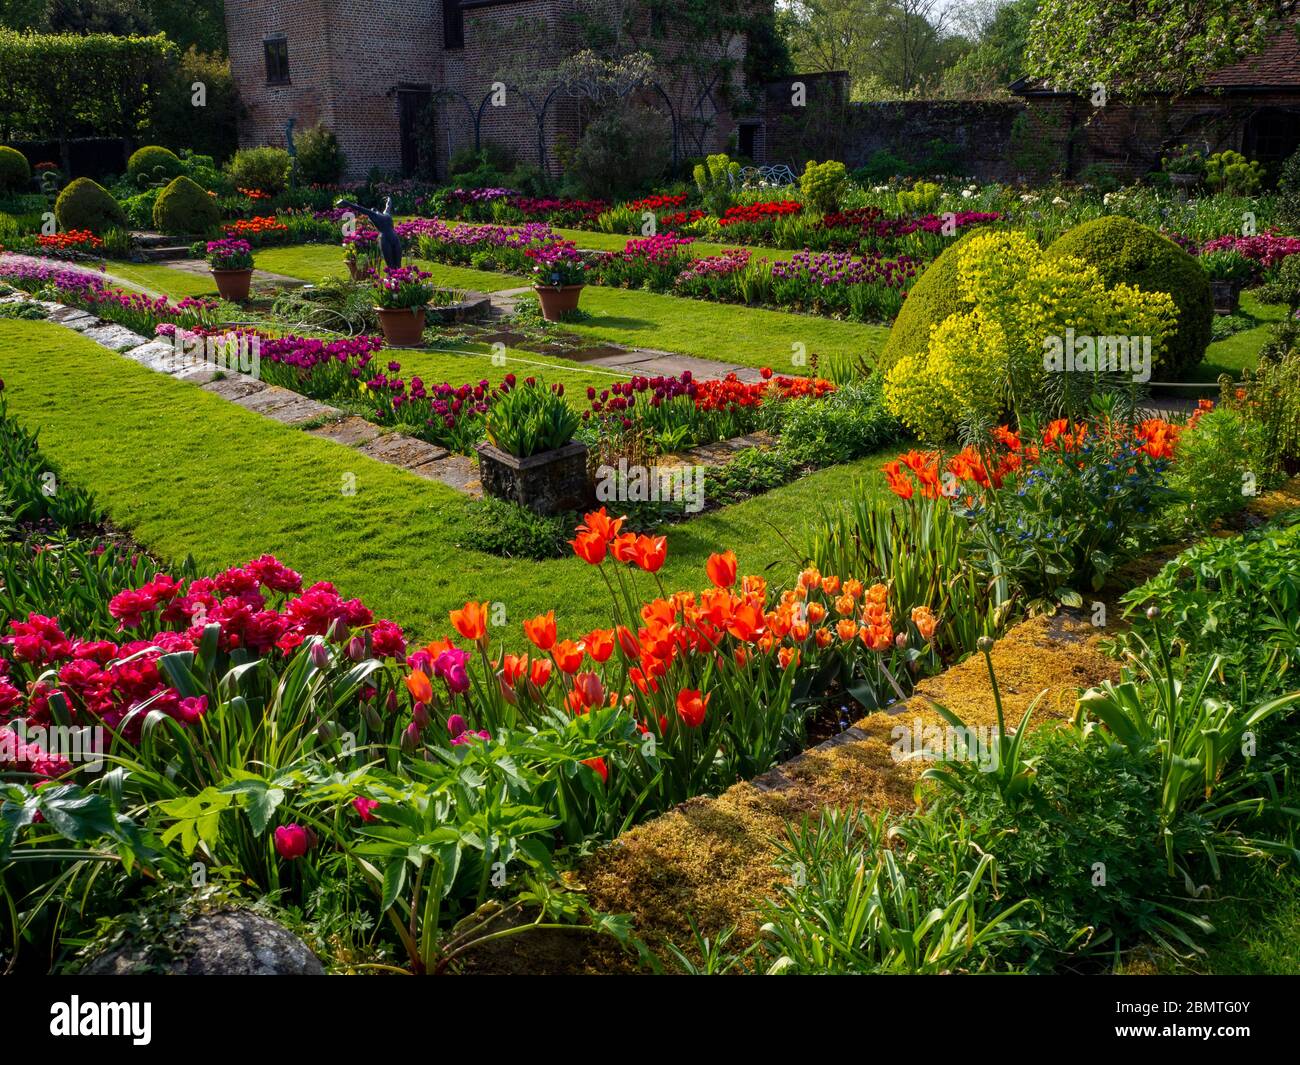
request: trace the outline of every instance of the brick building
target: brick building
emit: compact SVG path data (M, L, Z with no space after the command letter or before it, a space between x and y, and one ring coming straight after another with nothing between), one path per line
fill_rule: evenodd
M1023 78L1010 89L1025 102L1029 138L1038 137L1061 171L1075 176L1089 166L1099 165L1123 177L1136 177L1159 167L1161 157L1172 147L1186 143L1210 153L1232 148L1262 162L1276 164L1300 147L1300 43L1292 30L1283 30L1263 51L1210 74L1200 88L1177 97L1154 95L1130 102L1108 102L1096 108L1088 98L1054 91L1037 79Z
M451 153L480 141L506 147L517 162L542 166L554 173L596 105L582 87L565 80L557 69L562 60L585 47L581 0L228 0L225 5L232 73L247 113L240 124L240 146L283 145L290 119L299 131L320 122L335 133L347 158L347 178L361 178L371 171L444 174ZM662 113L681 157L755 145L756 119L739 119L738 113L755 111L742 74L747 42L742 35L722 35L711 41L675 41L668 27L655 25L655 8L648 4L633 21L658 58L654 85L632 90L628 96Z

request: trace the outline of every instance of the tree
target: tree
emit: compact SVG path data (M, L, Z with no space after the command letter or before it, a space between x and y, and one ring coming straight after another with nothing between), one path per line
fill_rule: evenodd
M1153 92L1183 93L1201 83L1208 74L1258 51L1275 33L1291 30L1298 9L1295 0L1132 0L1128 4L1109 0L1043 0L1031 27L1028 52L1029 71L1055 88L1088 94L1100 84L1111 97Z
M977 1L962 10L962 23L965 31L976 44L943 73L943 91L946 96L961 96L1004 94L1010 84L1026 73L1025 55L1031 25L1041 0L990 0L983 2Z
M100 33L118 36L147 36L162 32L183 50L194 46L198 51L225 56L227 47L223 0L0 0L0 28L43 33L84 35Z

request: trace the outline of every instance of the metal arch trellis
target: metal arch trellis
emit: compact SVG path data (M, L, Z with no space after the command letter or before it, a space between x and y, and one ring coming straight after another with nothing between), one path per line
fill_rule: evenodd
M510 83L500 83L508 93L517 94L526 104L536 124L538 164L544 171L547 167L546 118L556 98L562 93L572 98L585 98L598 102L608 94L608 87L595 79L570 78L562 80L553 86L539 102L531 92ZM672 161L674 168L680 163L684 133L683 124L671 97L659 82L653 79L638 78L614 89L614 95L622 100L638 89L654 92L662 101L670 121ZM430 91L430 101L459 101L463 106L473 131L475 153L482 149L482 123L487 108L500 90L495 86L483 95L476 105L473 99L461 90L445 86ZM700 93L694 104L694 110L702 112L703 101L711 96L711 84ZM693 135L697 150L702 151L702 135Z

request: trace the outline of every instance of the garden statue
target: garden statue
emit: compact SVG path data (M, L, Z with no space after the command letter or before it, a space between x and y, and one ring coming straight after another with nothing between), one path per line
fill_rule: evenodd
M395 231L390 197L386 199L383 211L378 211L362 207L354 202L340 199L335 206L347 208L369 219L379 233L379 245L386 265L391 269L400 267L402 257L402 241Z

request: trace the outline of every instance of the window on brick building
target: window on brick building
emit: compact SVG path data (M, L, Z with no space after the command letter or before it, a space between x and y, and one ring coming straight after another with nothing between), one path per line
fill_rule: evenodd
M286 84L290 82L287 37L278 37L264 40L264 53L266 69L266 80L268 84Z
M459 0L443 0L443 31L444 49L449 50L459 50L464 48L464 26L463 11Z

